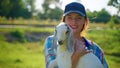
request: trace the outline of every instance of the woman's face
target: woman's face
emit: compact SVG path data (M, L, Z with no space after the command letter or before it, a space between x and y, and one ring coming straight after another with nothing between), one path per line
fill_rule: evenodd
M81 30L82 31L84 23L85 23L85 17L78 15L80 14L75 13L71 13L65 16L65 23L66 23L72 28L74 33L76 33L80 34Z

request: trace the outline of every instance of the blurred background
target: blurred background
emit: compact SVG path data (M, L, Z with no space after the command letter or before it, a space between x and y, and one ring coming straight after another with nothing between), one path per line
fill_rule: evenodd
M105 54L106 59L109 65L109 68L119 68L120 66L120 40L120 0L72 0L0 0L0 68L45 68L44 48L44 42L47 36L52 35L54 31L54 27L61 22L61 17L62 19L63 12L65 5L73 1L75 1L80 2L84 4L87 12L87 15L90 21L89 27L88 31L84 33L88 39L89 39L97 43L103 50Z

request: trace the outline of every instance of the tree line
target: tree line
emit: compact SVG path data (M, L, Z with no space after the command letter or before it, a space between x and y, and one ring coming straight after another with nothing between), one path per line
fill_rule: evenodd
M59 20L57 21L61 20L63 14L63 10L61 9L61 5L60 0L44 0L43 4L42 5L43 10L38 12L35 8L35 1L37 0L0 0L0 17L6 17L8 19L10 18L15 19L21 17L25 19L30 19L32 18L44 20L48 19L53 20ZM96 11L92 12L89 10L87 10L87 15L90 20L90 21L95 22L101 22L106 23L110 21L112 21L116 23L116 24L120 23L120 19L119 21L120 17L119 15L120 11L120 1L118 0L109 0L108 4L106 5L111 6L112 6L118 9L117 13L115 14L117 15L110 15L110 13L103 8L101 11ZM53 5L54 7L55 8L51 8L50 5Z

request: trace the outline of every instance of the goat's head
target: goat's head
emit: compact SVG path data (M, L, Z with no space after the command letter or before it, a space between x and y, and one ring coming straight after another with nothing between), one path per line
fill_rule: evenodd
M73 33L71 28L65 23L60 23L60 24L56 26L55 30L55 34L54 35L57 41L56 40L57 44L61 45L65 43L66 43L67 47L69 51L73 51L73 44L74 46L73 37Z

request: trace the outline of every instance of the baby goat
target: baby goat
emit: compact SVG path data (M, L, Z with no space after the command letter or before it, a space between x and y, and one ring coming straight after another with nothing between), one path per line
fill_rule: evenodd
M71 68L72 66L72 62L71 57L74 51L74 46L73 33L71 28L65 23L60 23L60 24L56 26L54 37L54 41L53 39L54 43L54 46L52 47L57 47L57 55L55 60L51 63L50 64L50 68L52 68L57 65L58 67L59 68ZM92 53L89 53L85 55L81 57L80 57L77 67L78 68L104 68L102 64L98 58Z

